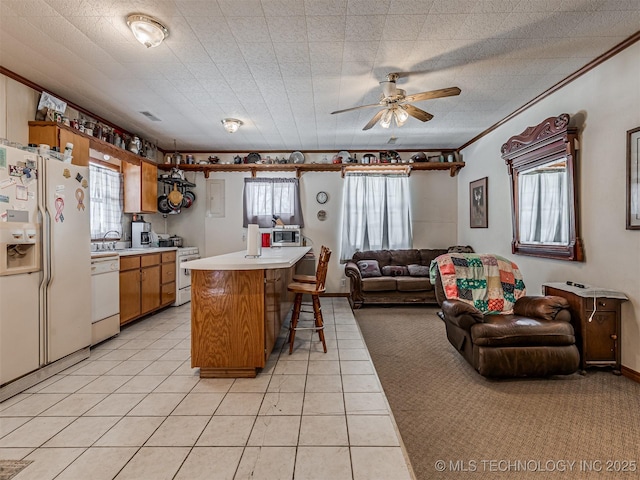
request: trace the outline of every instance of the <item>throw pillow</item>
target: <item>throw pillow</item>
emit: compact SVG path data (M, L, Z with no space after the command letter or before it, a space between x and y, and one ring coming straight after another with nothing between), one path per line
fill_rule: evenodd
M359 260L357 264L361 274L362 278L377 277L381 276L379 265L377 260Z
M410 276L421 277L428 277L429 275L429 267L424 265L412 264L413 265L408 265L408 271Z
M408 266L392 265L382 266L382 275L395 277L396 276L405 276L409 275L409 271L407 267Z

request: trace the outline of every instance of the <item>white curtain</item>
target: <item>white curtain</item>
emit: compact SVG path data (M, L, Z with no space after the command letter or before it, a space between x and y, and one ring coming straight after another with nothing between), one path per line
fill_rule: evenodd
M407 175L347 173L344 183L342 241L340 258L343 262L351 259L355 251L386 249L412 248L412 236L409 179Z
M521 243L549 243L568 244L568 202L565 171L547 171L526 175L519 176L520 202L519 221L520 239Z
M250 224L257 224L261 227L271 227L273 217L277 216L286 224L304 226L299 195L299 184L298 179L284 178L246 178L244 184L243 209L244 213L243 226L246 227Z
M114 231L122 233L123 201L123 189L122 174L114 170L94 164L90 164L90 213L91 239L102 239L107 232ZM108 238L115 238L114 234Z

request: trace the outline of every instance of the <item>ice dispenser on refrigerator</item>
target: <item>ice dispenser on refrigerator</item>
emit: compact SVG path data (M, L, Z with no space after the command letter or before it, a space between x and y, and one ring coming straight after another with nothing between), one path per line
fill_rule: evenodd
M39 253L40 247L38 239L38 229L36 224L22 223L0 223L0 275L12 275L33 272L40 270L40 257Z

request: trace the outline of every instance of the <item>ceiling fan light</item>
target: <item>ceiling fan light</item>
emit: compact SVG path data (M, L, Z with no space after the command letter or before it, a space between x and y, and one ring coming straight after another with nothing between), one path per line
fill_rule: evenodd
M409 116L409 115L406 111L402 106L401 106L394 110L394 114L396 122L396 123L399 127L403 125L407 120Z
M230 118L226 118L221 121L221 122L228 133L235 133L243 123L241 120Z
M391 109L387 109L383 115L380 121L380 125L384 128L389 128L391 124L393 117L393 110Z
M166 26L165 26L154 18L140 14L132 14L127 17L127 24L131 30L135 38L142 44L149 48L155 47L161 44L163 40L169 36L169 32Z

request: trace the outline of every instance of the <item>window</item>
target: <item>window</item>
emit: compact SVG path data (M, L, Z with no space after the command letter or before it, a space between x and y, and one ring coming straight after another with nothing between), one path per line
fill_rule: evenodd
M300 201L298 179L286 178L246 178L244 185L243 208L243 226L246 227L250 224L256 224L264 228L272 227L273 216L279 217L284 224L304 226Z
M538 243L567 245L569 241L569 207L567 195L567 177L566 168L557 166L547 167L542 166L519 175L519 186L521 201L519 223L520 221L520 242L525 243Z
M113 231L121 232L122 228L123 206L123 188L122 175L116 170L92 163L90 166L90 213L91 235L91 239L102 239L108 232ZM114 238L113 234L109 238Z
M350 260L356 251L388 249L412 248L412 235L409 180L407 174L372 174L355 172L346 174L344 183L343 204L343 218L341 256L342 261Z

